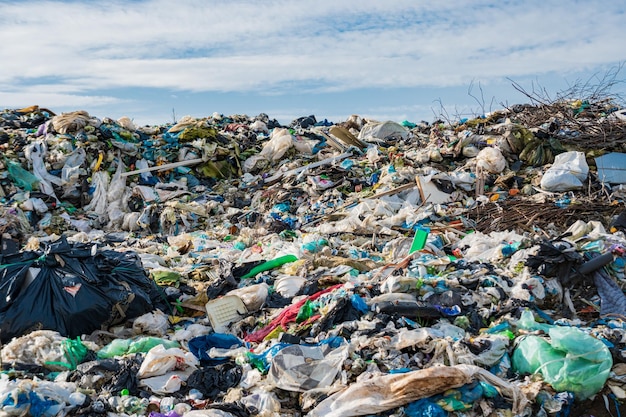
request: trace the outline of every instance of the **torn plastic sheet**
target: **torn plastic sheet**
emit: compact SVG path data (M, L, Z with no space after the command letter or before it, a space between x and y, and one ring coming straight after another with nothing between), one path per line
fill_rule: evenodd
M336 343L322 343L313 346L301 345L291 345L283 348L272 358L268 379L276 386L287 391L304 392L308 390L327 387L331 385L340 371L344 361L348 356L349 345L345 342L336 347Z
M513 404L513 413L517 415L524 409L527 400L519 388L479 367L470 365L458 365L454 366L439 366L403 373L378 375L366 380L355 382L345 389L330 396L317 405L307 416L314 417L340 417L359 416L379 413L408 404L416 400L438 394L452 388L458 388L476 379L485 381L497 387L502 395L512 400Z
M44 142L35 142L26 147L25 154L33 166L33 173L39 180L39 186L41 191L51 196L56 197L52 184L60 186L64 183L60 178L49 173L46 169L44 159L47 153L47 147Z

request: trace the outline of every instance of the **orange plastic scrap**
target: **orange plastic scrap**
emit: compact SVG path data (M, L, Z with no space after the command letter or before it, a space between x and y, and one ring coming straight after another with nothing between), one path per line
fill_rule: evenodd
M15 110L16 113L22 114L26 114L38 111L39 110L39 106L38 105L34 105L32 106L31 106L20 109Z

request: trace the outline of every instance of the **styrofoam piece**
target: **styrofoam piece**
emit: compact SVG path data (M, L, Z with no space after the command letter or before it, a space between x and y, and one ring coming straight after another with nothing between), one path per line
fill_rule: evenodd
M233 295L228 295L209 301L206 305L207 315L215 332L220 333L224 333L228 331L228 326L247 314L247 309L240 297Z

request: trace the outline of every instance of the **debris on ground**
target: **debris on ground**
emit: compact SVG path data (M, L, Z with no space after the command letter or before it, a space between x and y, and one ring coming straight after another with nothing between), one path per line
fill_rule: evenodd
M0 269L1 411L7 415L60 416L412 416L482 415L565 416L593 401L618 416L626 397L626 177L626 112L605 97L518 105L471 119L414 123L370 120L355 115L338 124L306 115L285 126L266 115L214 115L157 126L136 126L131 118L101 119L82 110L59 114L38 106L0 111Z

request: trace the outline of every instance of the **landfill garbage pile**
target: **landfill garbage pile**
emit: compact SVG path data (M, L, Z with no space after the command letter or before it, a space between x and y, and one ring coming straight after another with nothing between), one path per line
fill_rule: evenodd
M256 116L215 114L157 126L136 126L130 118L100 119L84 111L58 114L44 108L6 109L0 113L0 244L0 360L0 405L3 415L63 416L399 416L568 416L591 402L618 416L626 393L626 112L608 100L581 100L517 106L472 119L418 123L368 120L355 115L338 124L306 115L285 126L263 114Z

